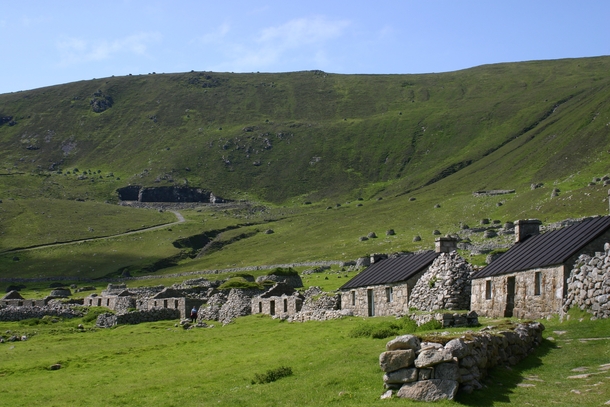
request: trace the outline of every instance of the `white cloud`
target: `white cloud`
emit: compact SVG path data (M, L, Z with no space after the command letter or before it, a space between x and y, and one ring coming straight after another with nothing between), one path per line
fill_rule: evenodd
M222 40L230 31L230 27L228 23L223 23L218 29L210 33L205 34L199 39L202 43L207 44L215 43Z
M161 35L157 33L139 33L127 37L110 41L105 40L93 42L77 38L63 37L56 45L61 55L61 60L60 65L65 66L85 62L106 60L121 54L145 55L150 43L157 42L161 39Z
M253 71L276 65L283 60L288 62L299 61L301 66L305 64L312 68L317 68L330 63L330 59L325 49L330 41L343 35L351 22L344 20L330 20L324 17L319 16L311 18L299 18L280 25L264 28L248 42L243 41L243 36L238 40L228 39L229 30L219 30L216 44L221 47L226 57L225 61L216 65L215 69L235 71Z
M293 20L280 26L267 28L263 30L258 42L262 44L272 44L283 49L287 49L299 47L304 44L309 44L322 43L330 39L340 36L345 28L350 24L346 21L329 21L322 17L317 17L310 19L304 18Z

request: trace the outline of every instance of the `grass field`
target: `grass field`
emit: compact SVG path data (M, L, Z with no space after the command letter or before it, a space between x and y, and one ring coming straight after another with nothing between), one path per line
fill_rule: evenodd
M387 339L353 338L349 333L361 324L378 323L389 318L361 319L356 317L324 322L283 323L265 316L242 317L226 326L185 331L170 321L96 330L89 321L83 333L76 328L81 320L34 325L29 321L21 323L0 323L1 330L32 335L28 341L0 344L0 393L3 405L38 405L145 406L156 405L179 406L235 405L252 406L335 405L339 406L402 405L420 405L403 400L378 400L383 390L382 374L378 365L378 356L384 350ZM542 322L547 326L544 344L524 361L511 369L499 368L492 371L482 390L439 405L491 406L516 405L557 406L599 406L610 400L610 371L606 368L610 361L610 320L590 321L584 313L572 312L570 321L561 322L557 319ZM266 384L251 384L256 375L282 366L291 367L293 375ZM63 367L53 372L48 368L58 362ZM568 378L581 374L589 374L579 379ZM483 321L484 325L495 321Z

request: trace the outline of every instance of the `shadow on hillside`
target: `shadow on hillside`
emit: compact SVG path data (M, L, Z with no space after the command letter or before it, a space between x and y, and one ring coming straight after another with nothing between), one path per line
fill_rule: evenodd
M525 380L525 373L531 369L542 365L542 358L553 350L557 348L556 344L545 339L539 347L531 354L515 366L508 368L509 367L498 366L490 369L488 376L484 379L482 383L485 387L470 394L458 394L456 400L461 404L468 406L491 406L498 402L510 403L510 396L515 388Z

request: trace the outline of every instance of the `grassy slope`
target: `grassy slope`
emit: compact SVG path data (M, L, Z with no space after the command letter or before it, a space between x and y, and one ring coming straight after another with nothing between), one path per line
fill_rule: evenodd
M28 326L15 323L2 323L2 329L20 333L38 332L29 341L0 345L3 363L0 367L2 403L13 405L45 404L52 405L186 405L332 405L345 406L401 404L419 405L405 400L378 400L384 390L378 360L387 339L349 338L349 332L364 321L360 318L349 318L337 321L298 323L280 323L267 317L248 316L228 326L186 331L174 327L174 321L152 323L79 333L75 328L79 320L48 325ZM578 322L579 313L574 312L571 321L561 323L557 320L546 321L545 337L555 337L554 341L548 340L530 357L511 370L496 368L485 383L485 389L439 405L495 406L536 404L541 406L562 405L599 406L610 399L608 371L599 370L601 365L610 363L608 348L608 320ZM280 366L290 366L295 374L269 384L250 384L255 375ZM582 366L591 377L579 379L567 378L584 372L571 371ZM53 363L61 363L63 367L57 371L46 370ZM599 338L582 342L583 338ZM554 331L567 331L557 335Z
M17 126L0 126L1 159L7 170L28 172L44 171L53 162L65 171L73 168L98 170L120 177L87 189L91 195L108 199L113 188L128 183L154 184L154 180L171 177L177 182L187 181L230 196L242 190L266 200L279 201L309 193L316 200L322 197L357 195L371 183L386 182L396 191L416 188L484 157L512 139L544 132L547 126L557 123L555 138L534 158L521 163L517 181L526 182L552 175L568 175L573 168L580 168L589 155L585 150L572 148L606 143L608 115L607 93L609 57L485 66L453 73L422 75L339 75L308 72L281 74L248 74L194 73L107 78L0 96L0 114L16 116ZM114 106L100 114L92 112L88 102L97 89L113 97ZM553 166L554 156L568 152L569 165ZM495 177L506 172L500 168L487 175ZM210 83L216 87L201 88L202 83ZM57 181L62 186L71 178ZM60 191L47 191L58 197Z
M607 73L610 57L491 65L445 74L415 75L337 75L311 71L282 74L250 74L192 73L105 78L0 96L0 115L15 115L17 126L0 126L0 227L2 247L7 248L102 235L169 220L169 215L72 200L115 201L114 189L132 183L151 185L189 184L210 188L216 193L237 199L266 200L268 225L249 226L223 234L224 241L238 235L273 228L276 234L257 233L197 260L187 260L165 272L324 259L351 259L369 253L432 248L434 228L444 233L457 232L460 221L476 225L481 218L508 220L537 217L545 221L607 213L606 189L601 184L586 186L593 177L606 175L608 167L610 108ZM193 212L193 221L164 233L158 232L104 242L24 253L16 264L10 255L0 256L1 276L74 275L104 276L127 266L134 271L178 252L170 243L177 238L254 220L252 214L222 209L216 224L202 222L204 215ZM98 88L115 99L112 108L100 114L92 112L88 101ZM516 194L476 199L471 192L481 189L516 189ZM358 237L373 231L381 238L358 243ZM393 227L398 235L386 238L384 232ZM544 183L544 187L533 191L529 187L531 183ZM552 188L560 188L560 197L550 198ZM415 234L424 238L419 244L411 242ZM55 162L62 173L47 170Z

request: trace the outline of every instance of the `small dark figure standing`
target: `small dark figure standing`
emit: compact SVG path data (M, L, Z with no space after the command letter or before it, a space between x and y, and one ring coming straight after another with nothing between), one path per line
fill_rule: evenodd
M197 308L195 307L193 307L192 311L191 309L190 318L192 323L195 323L197 319L198 314L197 312Z

